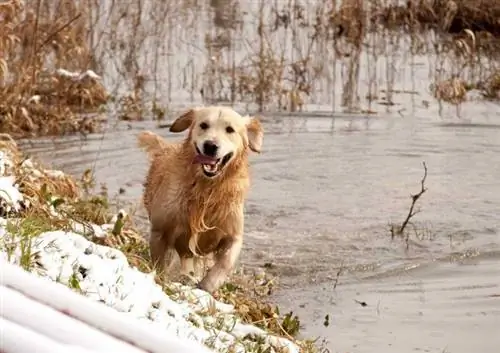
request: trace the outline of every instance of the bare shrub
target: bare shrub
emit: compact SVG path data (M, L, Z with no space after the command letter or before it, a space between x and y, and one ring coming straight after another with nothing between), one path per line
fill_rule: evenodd
M464 102L466 98L467 91L465 82L456 77L439 82L432 86L433 88L434 97L439 100L443 100L444 101L452 104L457 105Z
M397 2L384 7L371 20L380 21L394 27L413 25L417 24L422 28L431 28L453 33L459 33L466 29L474 31L486 31L491 33L496 36L500 35L500 24L498 20L500 17L500 3L494 0L408 0L404 6Z
M162 119L172 111L191 104L216 103L244 106L249 109L299 111L312 107L323 109L376 113L378 104L389 111L397 104L397 93L417 91L416 63L427 59L429 68L428 79L438 100L446 102L446 81L463 82L466 88L478 88L489 100L497 97L494 78L499 69L498 4L492 0L473 1L411 0L403 7L398 0L345 0L322 2L314 0L277 0L273 2L241 0L174 0L170 1L150 0L103 1L91 0L26 0L11 0L0 3L0 129L18 135L39 135L97 131L103 118L97 114L105 108L109 116L125 120ZM455 97L450 100L459 105L465 98L455 89Z
M394 93L403 89L394 87L405 64L401 65L401 56L408 58L413 68L415 57L428 56L430 61L429 83L440 87L453 76L468 87L480 88L498 64L499 43L493 31L474 32L468 29L452 36L448 34L456 21L464 15L462 4L438 2L410 1L407 7L396 7L396 1L368 1L349 0L324 2L298 1L279 1L267 7L262 0L254 13L253 29L249 23L243 23L243 29L234 30L225 45L207 46L209 63L204 74L207 84L202 88L203 100L213 102L241 102L259 109L301 110L308 104L330 105L334 111L337 107L336 99L340 97L340 107L349 112L363 111L373 112L372 102L379 99L389 110L394 104ZM246 42L244 50L238 49L238 40L244 38L255 38ZM443 89L433 92L438 99L447 102ZM455 105L464 102L466 98L460 95L452 99ZM249 4L243 0L238 7ZM383 61L385 68L379 69ZM414 92L415 82L411 84Z
M77 113L93 111L108 100L108 94L100 82L100 78L91 71L87 71L91 54L87 41L84 10L75 3L70 1L51 2L10 0L0 3L0 132L12 132L15 135L35 135L58 134L73 132L92 132L96 130L99 120L86 118L77 115Z
M484 94L487 98L494 99L500 99L500 70L497 70L490 75L486 81L484 89Z

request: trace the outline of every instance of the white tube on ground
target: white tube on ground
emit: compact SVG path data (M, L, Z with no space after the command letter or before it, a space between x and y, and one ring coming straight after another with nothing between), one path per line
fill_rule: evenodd
M161 329L153 323L148 324L126 316L101 303L94 302L83 296L77 294L70 289L59 284L41 279L0 258L0 284L14 289L40 302L102 330L109 334L152 353L212 353L214 352L200 343L192 341L182 341L172 333Z
M4 286L0 286L0 297L2 301L0 311L1 315L9 320L53 339L58 342L66 343L88 348L96 351L107 352L111 351L127 353L144 353L144 351L123 342L65 314L50 307L33 300L21 293Z
M61 344L48 337L42 335L18 324L10 321L0 316L0 352L5 353L97 353L96 351L88 350L78 347L73 347Z

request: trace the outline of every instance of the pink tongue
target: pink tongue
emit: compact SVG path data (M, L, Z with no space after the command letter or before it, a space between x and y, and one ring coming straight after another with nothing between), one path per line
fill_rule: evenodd
M217 161L217 160L213 158L206 156L198 154L194 157L193 164L198 164L215 165Z

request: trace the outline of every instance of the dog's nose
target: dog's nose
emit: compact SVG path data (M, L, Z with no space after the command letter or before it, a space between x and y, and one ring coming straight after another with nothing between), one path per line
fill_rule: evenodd
M208 140L210 141L205 141L203 145L203 153L208 156L213 157L215 157L217 153L218 146L215 142Z

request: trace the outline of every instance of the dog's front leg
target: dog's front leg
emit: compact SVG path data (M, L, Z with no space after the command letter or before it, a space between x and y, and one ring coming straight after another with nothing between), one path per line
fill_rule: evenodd
M170 270L174 257L175 253L175 249L169 245L168 239L164 234L163 230L157 230L152 225L151 229L149 243L151 260L153 269L157 271L160 276L164 275L166 271Z
M163 237L163 232L155 229L151 227L149 242L149 247L152 264L153 268L159 272L164 272L166 260L165 255L167 247L167 243Z
M229 237L222 240L223 243L221 248L215 256L215 263L198 285L199 288L208 292L212 292L218 289L222 285L234 266L239 256L242 246L243 238L242 234L235 237Z

